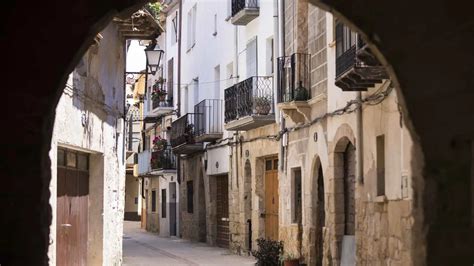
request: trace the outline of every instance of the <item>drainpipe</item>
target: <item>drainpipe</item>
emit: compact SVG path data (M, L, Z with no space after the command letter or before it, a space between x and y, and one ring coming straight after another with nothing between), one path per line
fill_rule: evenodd
M273 54L273 71L274 69L273 78L273 94L274 106L275 120L279 123L280 112L277 107L278 99L278 88L277 84L279 79L279 74L277 70L278 68L278 64L277 60L280 55L279 56L279 51L278 49L280 40L279 23L279 1L277 0L275 2L274 0L273 11L274 25L273 31L274 31Z
M357 114L357 144L358 161L357 165L358 169L358 180L360 184L364 183L363 173L364 175L363 148L363 113L362 106L363 108L362 104L357 110L356 114ZM360 102L362 99L362 92L359 91L357 95L357 100Z
M275 32L278 32L277 37L278 35L278 44L277 42L278 49L274 49L278 51L278 57L284 56L285 47L284 46L284 10L284 0L277 0L278 20L278 30ZM284 144L285 146L284 140L286 140L286 138L282 137L280 141L281 141L280 146L280 171L284 171L285 169L284 164L285 166L285 151ZM280 122L280 131L283 131L285 128L285 120L282 114L280 112L279 116ZM275 72L278 72L278 69L275 69ZM278 84L278 79L277 82Z
M179 0L179 11L178 16L179 14L178 21L179 24L178 29L178 52L177 73L177 117L180 117L181 103L181 57L182 35L182 0ZM177 179L179 185L181 182L180 157L178 154L177 159Z

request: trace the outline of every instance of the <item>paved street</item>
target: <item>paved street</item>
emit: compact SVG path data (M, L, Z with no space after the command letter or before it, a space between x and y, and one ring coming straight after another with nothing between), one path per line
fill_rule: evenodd
M228 266L233 265L254 265L255 261L250 257L231 255L228 250L216 247L211 247L203 243L196 243L176 238L164 238L148 232L139 228L139 222L129 222L125 221L124 224L123 250L124 264L130 266L147 265L224 265Z

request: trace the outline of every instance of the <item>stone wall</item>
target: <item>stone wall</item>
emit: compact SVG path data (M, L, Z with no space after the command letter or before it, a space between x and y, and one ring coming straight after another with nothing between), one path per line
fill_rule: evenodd
M200 154L187 157L181 159L181 183L179 187L180 191L180 203L179 201L180 211L179 223L180 229L180 236L185 239L196 241L206 242L207 235L206 214L206 203L205 205L206 192L209 186L205 186L205 177L202 162L202 155ZM192 213L188 208L188 204L187 193L189 181L192 181L193 187L193 206Z
M146 177L145 180L145 192L144 190L145 196L146 220L145 229L150 232L159 233L160 229L160 224L159 220L160 214L159 195L160 189L159 176L154 176L152 177ZM153 190L156 194L155 203L156 208L153 212L152 203L153 198L152 196Z
M271 139L267 139L251 140L259 137L263 137L277 134L278 130L278 124L272 124L266 126L239 133L237 137L240 141L238 145L231 147L231 169L229 177L229 195L230 241L230 250L235 253L243 255L248 255L251 249L257 249L256 239L265 236L265 222L263 214L265 213L264 195L264 158L277 156L279 151L279 142ZM249 230L250 228L252 232L250 237ZM251 223L251 229L249 226L249 219Z

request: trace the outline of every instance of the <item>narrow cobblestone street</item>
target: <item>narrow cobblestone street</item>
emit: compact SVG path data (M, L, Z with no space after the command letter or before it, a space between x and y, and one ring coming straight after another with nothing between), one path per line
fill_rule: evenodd
M170 238L160 237L155 234L147 232L139 227L139 222L129 222L125 221L124 226L123 249L124 265L130 266L167 265L254 265L255 261L250 257L231 255L228 250L216 247L212 247L202 243L196 243L176 238Z

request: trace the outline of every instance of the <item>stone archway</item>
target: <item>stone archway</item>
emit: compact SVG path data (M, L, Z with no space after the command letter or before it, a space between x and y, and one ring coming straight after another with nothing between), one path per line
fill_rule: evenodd
M203 242L205 243L207 239L207 222L206 224L207 216L206 214L207 212L205 196L205 190L204 177L202 171L199 176L198 187L198 199L197 203L198 209L197 207L198 213L198 221L199 227L198 225L199 232L198 237L198 241Z
M244 190L243 197L244 205L243 203L244 211L244 221L246 230L245 235L245 241L244 245L246 250L250 252L252 249L252 227L251 229L252 223L252 173L251 164L248 158L245 163L244 170Z
M468 247L472 246L472 226L450 220L444 211L443 202L449 202L453 195L460 198L466 196L465 186L459 191L449 180L469 181L470 172L464 165L467 154L456 156L457 148L452 145L453 141L462 138L472 141L473 124L465 121L472 121L473 107L471 100L474 77L471 66L474 61L472 27L474 20L472 16L469 2L458 3L435 0L428 4L424 2L378 1L366 1L358 5L346 1L324 0L308 0L313 3L331 12L345 15L346 21L356 25L368 36L368 44L376 46L378 57L383 53L386 59L380 61L392 63L393 71L399 78L401 90L405 96L406 108L410 113L417 142L413 151L414 158L413 163L416 193L415 220L418 230L413 237L414 254L417 264L424 264L427 256L431 262L449 262L455 256L460 264L472 263L472 252ZM2 256L14 264L30 264L47 263L47 251L51 210L49 203L50 162L48 154L54 119L54 110L67 74L71 70L95 35L108 21L116 10L130 9L145 2L140 0L127 0L105 1L82 0L45 2L33 9L27 1L11 1L4 6L6 16L2 16L3 48L7 46L4 61L9 63L3 87L10 88L4 98L20 100L6 102L5 110L14 110L15 115L6 115L4 123L11 126L7 134L22 141L13 141L8 137L1 140L4 154L8 161L3 172L6 177L2 186L2 211L10 217L2 223L4 242L9 244L2 246ZM35 70L35 75L31 75L25 80L24 67ZM468 201L459 201L459 206L468 211L470 206ZM45 16L53 10L72 10L76 12L55 12L53 16ZM425 253L425 235L422 230L427 229L428 246ZM457 233L442 228L458 228ZM41 30L35 30L41 20ZM32 45L30 40L42 40ZM442 245L448 241L457 245Z
M356 150L354 144L350 141L348 137L343 137L336 142L334 153L334 200L335 210L334 216L335 224L335 239L337 243L337 258L332 259L342 260L341 256L343 240L344 236L355 236L356 216L356 202L355 198L356 190Z
M309 253L314 255L310 256L310 260L309 264L318 266L323 265L324 247L324 242L323 229L326 223L325 198L324 176L323 171L322 165L319 156L314 164L312 177L311 182L311 188L314 193L311 193L312 209L312 217L313 225L315 228L314 245L310 245L315 249Z

